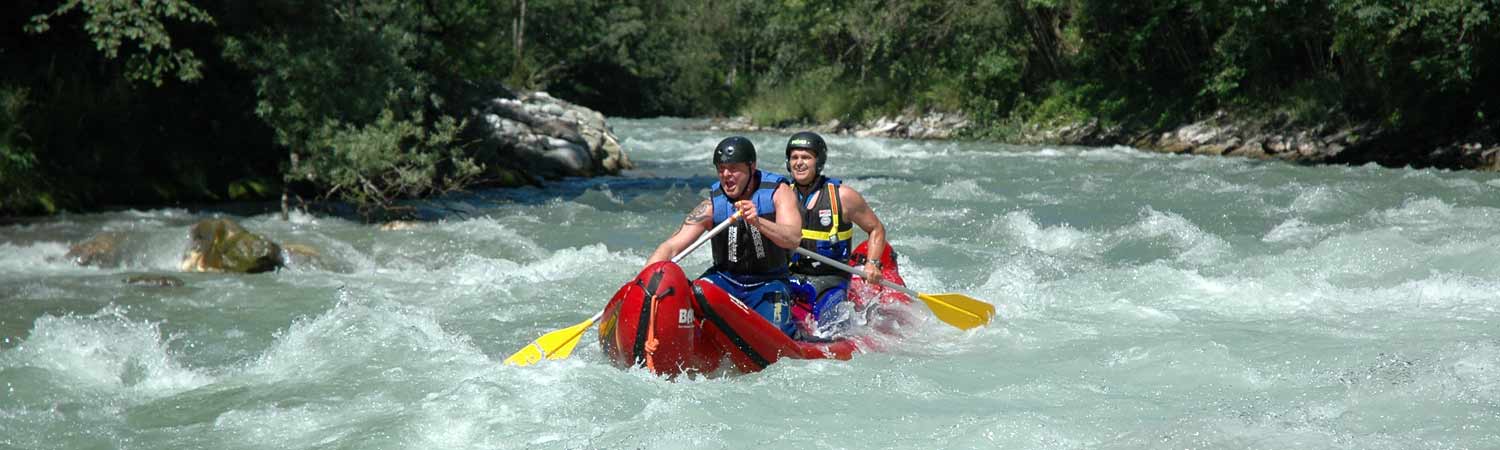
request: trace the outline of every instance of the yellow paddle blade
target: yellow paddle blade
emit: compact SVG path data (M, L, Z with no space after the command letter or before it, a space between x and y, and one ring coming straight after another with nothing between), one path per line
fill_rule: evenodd
M545 334L507 358L503 363L520 367L528 366L539 362L543 357L554 360L567 358L580 341L583 334L600 316L596 316L576 325Z
M986 325L995 314L995 307L988 303L957 293L930 294L920 293L919 298L928 305L938 319L964 330Z

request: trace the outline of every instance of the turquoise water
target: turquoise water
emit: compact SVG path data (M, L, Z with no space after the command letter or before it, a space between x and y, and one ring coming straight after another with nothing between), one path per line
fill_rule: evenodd
M1363 167L1309 167L1232 158L1162 155L1121 148L1058 148L832 137L829 171L863 192L887 226L909 285L922 292L959 292L994 303L1002 317L988 328L962 332L930 319L888 352L860 355L850 361L784 361L758 374L665 380L607 364L590 331L572 358L523 369L498 362L542 333L578 323L595 313L702 197L712 179L709 150L726 133L697 130L701 122L662 119L612 122L638 168L619 177L554 183L543 189L477 192L430 204L446 218L411 230L387 231L337 218L296 215L288 223L271 214L231 217L279 242L306 244L321 254L272 274L175 274L192 223L213 214L164 209L66 216L0 228L0 448L431 449L466 448L808 448L1445 449L1500 447L1500 175ZM127 264L117 269L82 268L61 260L69 245L105 230L128 235ZM139 273L169 273L187 282L181 289L126 285L121 279ZM781 166L783 134L750 134L768 167ZM690 274L707 266L707 251L683 261Z

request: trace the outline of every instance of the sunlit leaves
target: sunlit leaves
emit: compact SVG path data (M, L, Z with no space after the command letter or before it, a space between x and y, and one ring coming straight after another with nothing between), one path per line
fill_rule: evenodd
M32 16L26 28L29 33L46 33L56 17L79 10L85 17L83 28L93 39L96 49L107 59L116 59L123 52L129 56L127 76L133 79L159 85L169 79L192 81L202 78L202 62L190 49L174 48L172 36L167 29L167 22L176 21L197 24L211 25L215 22L209 14L185 0L154 0L142 1L120 0L67 0L51 12Z

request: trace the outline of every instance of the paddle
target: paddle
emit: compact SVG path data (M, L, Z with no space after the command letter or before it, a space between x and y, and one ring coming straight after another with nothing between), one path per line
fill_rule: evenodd
M534 364L544 358L552 360L564 359L568 357L581 339L582 334L605 313L601 311L584 322L545 334L507 358L503 363L515 366L528 366ZM736 212L730 218L700 237L690 246L673 257L671 261L675 264L710 240L739 218L740 214Z
M920 299L930 308L939 319L956 327L966 330L987 324L995 313L995 307L988 303L957 293L929 294L920 293L882 278L881 284ZM862 275L863 271L804 248L799 247L794 250L800 254L817 260L855 275Z

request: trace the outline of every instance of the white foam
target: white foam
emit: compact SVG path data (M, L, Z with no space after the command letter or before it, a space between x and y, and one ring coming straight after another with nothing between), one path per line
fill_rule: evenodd
M1409 200L1399 207L1380 211L1376 213L1382 224L1415 226L1422 225L1437 225L1445 222L1455 215L1455 209L1453 205L1441 199L1429 197Z
M487 216L458 221L444 221L437 224L436 229L448 233L482 241L491 241L514 242L523 247L536 247L536 243L531 239L522 235L514 229L503 224L497 219ZM526 217L530 220L538 220L534 217Z
M996 306L999 316L1009 319L1013 319L1027 315L1034 310L1043 310L1053 299L1045 290L1043 278L1037 273L1038 264L1033 264L1036 259L1024 257L1003 258L1001 264L989 274L983 284L976 289L973 295Z
M1445 178L1440 180L1440 184L1451 189L1462 190L1479 193L1487 191L1479 181L1467 178Z
M288 221L297 225L319 225L327 218L305 212L299 209L293 209L288 212Z
M1200 174L1186 176L1184 181L1181 181L1181 189L1210 193L1218 195L1245 193L1256 191L1256 187L1248 184L1238 183L1226 179L1220 175Z
M638 255L623 253L609 252L604 244L594 244L583 247L562 249L531 263L521 264L509 260L489 258L475 255L464 255L453 266L442 269L450 276L449 282L462 285L498 283L502 284L517 283L541 284L573 279L590 277L598 267L638 267L644 262Z
M378 377L382 367L411 369L434 366L458 359L477 365L487 363L487 359L462 336L448 333L427 309L397 305L379 298L380 294L341 290L340 300L334 307L318 317L296 321L285 331L277 334L275 344L261 356L247 372L274 379L319 380L334 376L346 368L357 367L364 376ZM355 384L361 380L346 380Z
M1108 367L1113 367L1128 366L1143 362L1153 360L1153 355L1151 351L1139 346L1134 346L1121 351L1112 351L1104 363Z
M1315 213L1325 211L1342 204L1346 201L1344 193L1336 187L1324 185L1302 187L1297 190L1298 194L1290 206L1291 211L1303 214Z
M194 215L184 209L178 208L162 208L158 209L146 210L130 209L120 213L128 217L139 219L169 219L188 220L192 219Z
M592 188L585 192L584 196L595 195L602 196L610 205L624 205L625 203L622 198L611 189L609 184L601 184L593 188ZM574 202L588 204L590 203L575 199Z
M1296 217L1282 222L1266 233L1261 240L1268 243L1279 243L1308 244L1325 238L1337 230L1333 226L1309 224Z
M1152 240L1165 238L1165 243L1177 251L1176 260L1197 264L1206 264L1214 262L1230 254L1231 250L1229 244L1222 239L1201 229L1191 221L1176 213L1157 211L1149 206L1141 209L1139 221L1127 228L1120 230L1116 237L1123 240L1141 239Z
M1099 249L1099 244L1089 233L1078 230L1066 224L1044 228L1038 224L1029 212L1013 211L1003 215L1002 229L1015 240L1025 247L1051 254L1065 254L1070 253L1095 254Z
M1078 155L1088 160L1095 161L1125 161L1161 158L1161 154L1140 151L1132 148L1116 146L1107 148L1086 148L1076 152Z
M1017 152L1014 156L1019 156L1043 159L1051 159L1068 157L1073 156L1067 152L1053 148L1044 148L1039 150L1028 152Z
M918 141L879 139L860 139L842 148L851 152L853 157L857 157L865 160L888 159L917 160L924 160L951 155L955 149L953 143L938 143Z
M970 179L946 182L936 187L931 189L932 196L937 199L954 200L966 200L988 195L984 189L980 187L977 181Z
M1141 305L1137 305L1127 300L1122 300L1117 301L1116 306L1122 314L1130 316L1135 324L1153 324L1165 326L1176 325L1182 321L1178 315L1164 310L1149 306Z
M37 367L51 372L54 376L97 389L153 397L189 390L210 382L211 378L194 370L182 367L168 348L168 340L162 336L158 323L129 319L126 309L111 306L89 316L42 316L34 321L31 332L19 346L0 354L0 367Z
M1175 169L1196 172L1241 172L1251 167L1251 160L1244 158L1227 158L1209 155L1187 154L1177 154L1155 153L1163 157L1167 157L1173 160L1171 167ZM1149 153L1143 151L1136 150L1140 153Z
M1040 205L1052 205L1059 204L1063 201L1060 197L1039 191L1034 191L1021 194L1017 198ZM1087 188L1093 182L1089 180L1084 182Z
M1408 281L1393 286L1373 288L1353 288L1348 290L1350 300L1362 300L1360 306L1376 309L1388 309L1417 308L1443 312L1459 309L1475 311L1483 311L1493 314L1500 303L1500 282L1492 280L1443 274L1434 274L1426 278Z
M52 274L60 272L85 273L98 271L96 269L78 266L64 257L69 250L69 245L58 242L38 242L18 246L8 242L0 244L0 272L10 276L16 276L28 274Z

